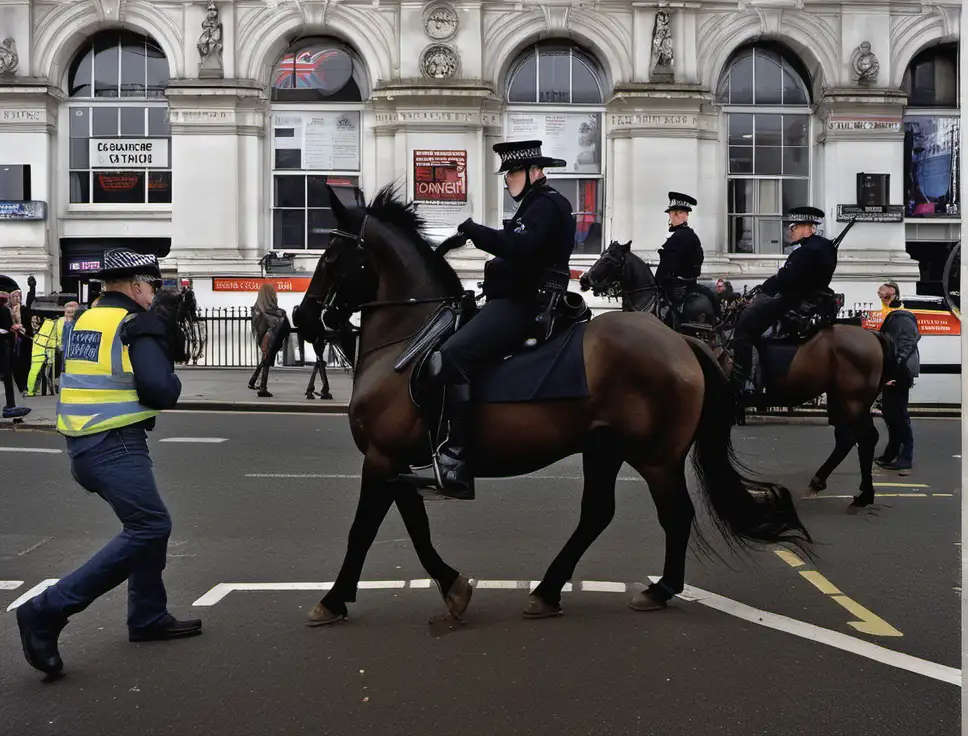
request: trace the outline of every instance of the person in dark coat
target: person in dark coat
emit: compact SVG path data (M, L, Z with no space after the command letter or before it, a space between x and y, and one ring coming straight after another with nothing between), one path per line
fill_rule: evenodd
M30 407L17 407L14 386L15 380L14 345L18 332L22 329L21 325L15 324L12 312L9 307L9 292L0 291L0 379L3 383L5 398L1 416L5 419L19 419L27 415L31 411Z
M248 384L248 388L252 390L258 389L258 397L269 398L273 395L267 389L267 385L269 369L275 362L277 354L290 332L287 314L278 304L277 292L271 283L266 282L261 287L251 313L253 334L260 350L261 358ZM257 383L261 372L261 380L257 388Z
M888 306L890 310L881 325L880 332L890 337L894 346L894 361L888 368L890 379L882 390L882 415L888 430L888 442L882 455L875 459L878 465L886 470L905 471L912 469L914 444L913 429L908 409L909 392L919 374L920 363L918 345L920 335L915 314L903 308L896 284L884 284L880 290L887 288L894 289L894 298Z
M832 241L816 234L816 228L823 222L824 214L822 210L812 207L797 207L791 209L785 220L793 248L786 261L776 274L765 281L759 288L759 293L741 315L736 326L734 341L733 378L736 391L741 395L750 376L753 346L762 334L788 310L797 306L806 297L829 286L837 265L837 250Z
M468 220L459 226L457 237L494 256L485 266L483 288L487 303L471 320L444 343L439 352L440 378L446 385L445 410L449 427L447 439L435 455L432 471L437 485L436 494L467 501L474 499L474 482L467 457L471 422L471 385L484 369L521 347L532 334L539 309L538 297L548 269L568 272L570 258L575 246L576 223L571 202L548 184L544 168L566 166L566 161L542 156L540 140L499 143L492 148L501 158L500 174L504 174L507 191L520 207L500 231ZM412 469L417 476L425 475L426 469Z
M679 305L690 287L695 285L701 273L704 255L700 240L694 230L688 225L688 219L693 207L698 205L697 200L685 194L669 191L669 206L665 211L669 216L669 236L659 251L659 261L654 278L674 305Z

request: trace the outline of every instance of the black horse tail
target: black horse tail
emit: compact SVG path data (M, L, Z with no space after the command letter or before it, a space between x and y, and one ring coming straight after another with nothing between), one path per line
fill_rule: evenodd
M728 380L708 346L698 339L686 337L702 368L705 384L702 412L695 440L692 462L702 492L711 509L714 522L731 546L749 546L750 542L767 544L786 543L805 551L804 542L812 543L812 538L797 514L789 489L779 484L754 481L743 476L738 469L741 465L736 457L731 438L731 429L734 415L733 394Z

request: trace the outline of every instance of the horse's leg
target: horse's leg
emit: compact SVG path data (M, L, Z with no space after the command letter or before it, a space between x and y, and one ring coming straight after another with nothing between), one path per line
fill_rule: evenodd
M341 621L347 614L346 602L355 602L357 589L366 556L394 499L392 486L388 481L387 463L367 457L363 465L360 497L353 523L350 529L344 561L332 588L316 606L310 614L308 623L312 626L326 625Z
M320 393L320 398L327 400L332 400L333 396L330 392L330 386L326 369L326 360L321 356L318 362L322 383L322 389Z
M844 460L858 441L857 437L851 427L841 423L834 425L835 446L830 455L811 479L806 497L811 497L827 489L827 480L831 474Z
M314 365L307 388L306 393L306 399L315 399L314 391L315 393L315 382L319 364L318 358Z
M443 561L432 542L429 523L424 500L414 487L404 482L392 483L395 501L421 564L435 582L452 616L459 619L469 604L473 590L468 579Z
M592 435L589 445L583 453L583 468L584 484L580 518L576 529L551 564L540 583L532 593L523 612L524 616L531 618L541 618L561 614L560 597L565 583L570 580L580 559L590 546L607 527L614 516L616 479L623 461L621 455L615 448L614 437L602 431Z
M873 460L879 435L869 410L857 422L858 453L861 473L860 494L854 498L850 505L851 510L868 506L874 502L875 495L872 476Z
M633 597L629 602L629 607L639 611L650 611L666 607L667 601L683 591L685 583L685 560L695 511L687 488L683 459L676 463L659 466L632 464L645 478L657 510L658 518L667 538L663 574L659 581Z

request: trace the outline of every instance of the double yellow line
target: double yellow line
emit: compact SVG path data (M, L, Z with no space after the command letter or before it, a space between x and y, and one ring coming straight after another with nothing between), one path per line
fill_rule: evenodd
M900 637L904 634L866 608L844 594L824 576L819 572L811 570L799 570L799 574L823 593L831 598L860 620L848 621L848 625L863 633L876 636ZM803 567L807 564L795 554L787 550L775 550L776 554L794 569Z

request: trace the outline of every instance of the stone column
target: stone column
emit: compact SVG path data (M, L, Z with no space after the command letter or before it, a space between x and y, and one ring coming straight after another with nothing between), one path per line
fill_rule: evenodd
M250 80L173 80L168 89L172 135L172 256L183 276L206 276L219 273L245 274L259 272L257 261L262 252L265 216L263 153L261 143L265 129L265 101L261 86Z
M6 79L0 78L0 165L30 165L30 201L10 203L0 209L0 272L17 280L26 292L26 277L32 274L36 277L38 294L60 289L57 238L57 220L60 204L57 200L56 158L54 145L58 107L65 96L45 80L11 76Z
M902 93L890 90L853 88L827 90L819 103L818 116L823 125L815 152L815 169L820 172L815 191L817 204L826 212L825 234L833 239L847 223L837 221L838 205L856 205L856 174L863 173L890 174L889 204L903 206L903 112L906 99ZM895 222L857 222L844 240L839 251L838 277L845 278L867 276L874 274L890 275L900 279L917 278L917 265L905 251L905 224L899 215Z

